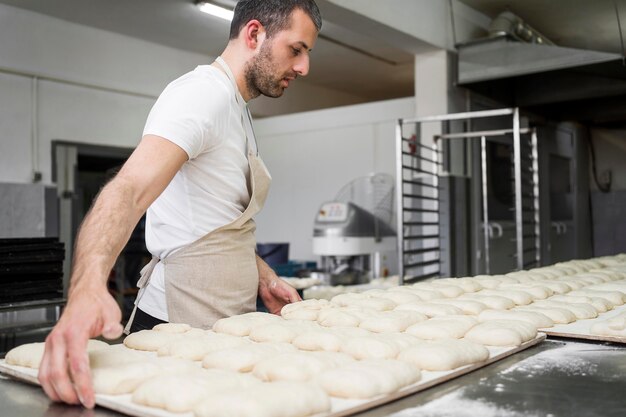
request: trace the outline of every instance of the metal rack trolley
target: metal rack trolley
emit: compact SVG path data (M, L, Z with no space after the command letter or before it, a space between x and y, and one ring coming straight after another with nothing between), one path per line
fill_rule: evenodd
M540 241L537 133L534 128L520 128L520 116L518 107L480 111L398 120L396 128L396 196L399 272L401 282L424 279L440 275L442 254L446 249L442 243L441 228L449 222L441 208L441 179L447 175L444 169L444 141L474 140L480 139L480 158L483 242L485 254L485 269L489 274L489 237L490 229L487 199L488 186L487 171L487 138L511 135L513 144L514 211L515 215L515 254L517 270L540 264ZM511 128L472 131L470 124L474 119L510 117ZM434 134L430 144L421 137L422 125L439 122L442 131L449 131L450 122L465 122L462 132ZM404 135L406 127L413 127L415 134L408 138Z

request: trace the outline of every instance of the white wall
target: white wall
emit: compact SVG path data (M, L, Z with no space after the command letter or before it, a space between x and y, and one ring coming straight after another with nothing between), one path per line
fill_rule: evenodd
M257 217L257 242L290 242L290 259L309 260L316 259L312 252L312 238L314 218L321 204L334 198L339 189L354 178L376 172L383 172L395 175L395 123L398 118L414 117L415 103L413 98L401 99L336 108L262 119L255 121L255 128L261 154L273 177L272 187L264 209Z
M0 4L0 123L0 182L26 183L30 181L33 169L42 171L44 183L51 184L51 141L57 139L86 143L133 148L139 141L146 117L156 97L169 81L211 59L206 56L177 50L128 37L71 23ZM33 76L39 77L36 85L37 99L33 100ZM37 141L32 140L33 127L37 132ZM32 165L37 155L39 162L38 166Z
M301 79L297 79L285 92L279 99L261 96L255 99L250 102L250 110L255 117L267 117L278 114L282 114L306 112L316 109L343 106L363 103L367 101L364 97L338 91L323 87L308 84Z

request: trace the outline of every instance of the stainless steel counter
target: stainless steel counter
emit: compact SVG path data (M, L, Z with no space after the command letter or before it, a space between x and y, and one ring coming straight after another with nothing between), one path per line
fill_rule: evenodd
M529 417L540 416L563 417L626 416L626 347L606 344L550 340L472 373L411 396L360 414L363 417L378 417L382 416L407 417L413 416L428 417L493 417L497 416L514 417ZM93 410L50 403L40 388L0 376L0 415L4 417L92 417L122 416L118 413L101 408Z
M626 416L626 346L568 341L548 340L536 346L466 375L417 394L360 414L361 417L391 416L396 417L493 417L497 416L510 417L563 417Z

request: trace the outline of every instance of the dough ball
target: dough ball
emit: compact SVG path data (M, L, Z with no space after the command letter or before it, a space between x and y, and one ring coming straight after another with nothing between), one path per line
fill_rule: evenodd
M535 312L540 313L550 318L554 323L559 324L568 324L576 321L576 316L569 310L564 308L554 307L539 307L532 305L516 307L514 311L524 311Z
M336 352L339 351L344 338L340 335L330 331L314 330L311 331L303 332L292 340L292 345L301 350L308 351L332 351Z
M573 288L564 282L554 281L536 281L536 284L549 289L555 294L564 294L570 292Z
M414 336L420 339L430 340L445 339L457 339L461 338L474 326L478 324L478 320L474 317L463 315L451 315L449 316L435 317L423 322L415 324L406 329L406 333Z
M414 336L406 333L387 333L385 334L371 334L371 337L375 337L386 341L393 344L400 350L404 349L408 347L422 342L423 341Z
M411 364L423 370L436 371L449 371L464 366L484 361L489 358L489 352L483 345L465 340L449 339L444 339L431 342L425 342L408 348L402 351L398 356L398 360Z
M590 290L613 291L617 291L623 293L621 294L626 294L626 280L621 280L619 281L614 281L610 283L599 284L597 285L592 285L586 288Z
M276 382L272 383L262 384L244 390L238 389L223 390L208 395L204 401L194 408L194 417L247 417L251 416L260 417L304 417L330 411L331 404L328 395L319 387L313 383L290 382Z
M418 283L413 285L412 287L418 289L432 290L441 293L446 298L455 298L465 293L465 291L458 286L454 285L439 284L434 281L426 283Z
M191 360L181 358L171 357L158 357L153 359L155 364L157 365L163 374L180 373L194 373L202 369L199 363Z
M574 296L593 297L603 298L609 302L614 306L619 306L623 305L626 301L626 294L618 291L608 291L596 290L585 288L581 290L572 291L566 295L570 296Z
M42 360L45 349L45 342L38 342L20 345L12 349L6 354L5 359L7 364L12 365L38 369ZM87 344L87 352L93 352L99 350L108 348L110 345L104 342L97 340L89 340Z
M376 312L370 316L365 318L360 322L359 327L372 332L378 333L403 332L405 329L413 324L426 320L428 316L416 311L408 311L394 310L390 311Z
M249 336L251 340L258 342L288 343L289 343L298 335L302 332L302 329L295 326L290 326L283 322L277 322L275 323L266 324L253 329L252 330Z
M321 310L317 318L318 322L321 326L328 327L358 327L361 321L358 315L353 312L348 311L340 309L333 309Z
M485 289L493 289L498 287L501 285L501 281L497 279L490 276L477 276L472 279L474 279Z
M605 336L610 336L615 337L626 338L626 313L617 316L611 319L601 321L592 325L590 330L591 334Z
M396 357L400 350L397 344L390 340L383 337L369 336L362 337L355 337L349 338L341 345L340 350L358 360L367 359L392 359Z
M7 353L5 358L6 364L38 369L45 350L45 343L41 342L42 343L30 343L21 345L14 348Z
M478 293L472 293L464 294L460 299L474 300L482 303L491 309L504 310L513 308L516 304L509 298L493 295L485 295L482 291Z
M250 376L224 372L204 372L169 374L157 376L138 385L132 396L132 401L137 404L159 408L176 413L190 412L210 394L223 389L243 389L262 382Z
M252 374L256 377L266 382L281 381L305 381L309 380L324 370L336 368L340 365L353 360L347 355L336 352L296 352L276 355L262 360L255 365Z
M477 295L496 296L507 298L514 302L517 305L527 305L533 302L533 298L527 293L522 291L509 289L502 289L500 288L495 290L482 290L476 293Z
M553 295L554 295L554 291L546 286L538 285L534 283L532 284L513 284L501 286L499 289L501 290L505 290L509 289L522 291L527 293L535 300L541 299L545 299Z
M212 333L208 333L204 336L196 337L180 337L160 347L157 352L158 356L169 356L186 359L194 361L201 361L208 353L212 352L244 345L251 343L246 339L225 334Z
M381 311L391 310L396 307L396 303L387 298L369 297L363 294L348 293L346 294L341 294L336 296L331 299L331 303L340 306L350 306L359 307Z
M265 359L281 353L292 352L296 350L293 345L281 343L252 343L246 345L212 352L207 354L202 361L203 368L212 368L228 370L239 372L250 372L256 364Z
M452 305L441 304L437 304L432 302L423 302L419 303L414 303L404 304L397 307L394 311L408 311L417 312L422 314L428 317L432 317L450 315L462 315L463 311L459 308Z
M352 399L368 399L380 395L392 393L419 380L421 375L418 368L396 360L384 359L371 359L352 363L342 367L322 372L315 380L330 396Z
M561 280L553 281L555 282L559 282L563 283L569 287L571 292L572 289L573 290L577 290L582 288L588 285L588 284L576 279L571 277L567 277L567 278Z
M165 332L172 333L183 333L187 332L192 329L190 325L186 324L178 323L162 323L154 326L152 330Z
M475 326L466 333L465 339L479 344L491 346L518 346L536 337L537 333L535 326L527 322L516 320L491 320Z
M325 330L329 331L334 334L345 337L356 337L367 336L372 335L372 332L358 327L346 327L336 326Z
M526 322L534 326L536 329L554 327L554 322L547 316L538 312L523 311L507 310L484 310L478 317L479 322L485 322L491 320L517 320Z
M571 295L571 292L565 295L557 295L549 298L548 300L560 301L578 303L586 304L590 304L598 313L602 313L613 309L614 305L607 299L599 297L587 296L581 296Z
M94 391L98 394L117 395L132 393L139 384L160 374L161 370L155 363L146 358L144 362L127 363L115 366L110 366L92 369L92 379Z
M432 289L417 288L413 286L401 286L397 287L394 287L388 290L390 292L394 292L407 293L415 295L423 301L427 301L435 299L443 298L445 296L442 292Z
M488 308L486 305L478 301L473 300L451 299L436 299L431 301L433 304L437 304L450 305L460 309L462 312L462 314L471 315L478 315L482 311Z
M320 309L316 309L300 308L302 309L293 310L289 312L281 314L284 319L289 320L299 320L316 321L318 317Z
M551 298L550 299L537 301L530 306L536 307L561 308L566 309L570 311L575 315L578 320L594 318L598 316L598 312L592 305L585 303L579 303L560 301L556 301Z
M122 345L111 345L110 347L103 349L98 349L94 351L88 352L90 368L93 369L106 367L123 365L129 363L141 362L146 360L146 356L134 350L129 349Z
M123 342L126 347L137 350L146 351L156 351L163 346L183 336L181 334L152 330L142 330L131 334L126 337Z
M223 333L235 336L248 336L253 328L276 321L282 321L282 318L276 315L258 312L254 312L220 319L213 326L213 331L219 333Z
M319 310L328 306L330 301L323 299L308 299L310 300L305 300L288 304L285 305L281 310L281 316L285 317L285 315L301 309L312 310Z
M434 281L438 284L443 284L457 286L461 288L465 292L475 292L483 289L483 285L476 279L467 277L461 278L444 278Z

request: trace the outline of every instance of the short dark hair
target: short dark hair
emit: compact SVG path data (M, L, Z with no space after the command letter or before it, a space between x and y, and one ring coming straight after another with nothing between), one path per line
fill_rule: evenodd
M299 9L306 13L311 19L319 32L322 26L322 18L319 10L314 0L239 0L235 8L233 19L231 23L229 40L237 38L242 28L251 20L257 19L265 28L268 38L289 27L290 22L290 16L294 10Z

